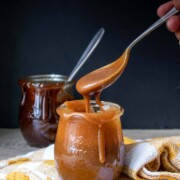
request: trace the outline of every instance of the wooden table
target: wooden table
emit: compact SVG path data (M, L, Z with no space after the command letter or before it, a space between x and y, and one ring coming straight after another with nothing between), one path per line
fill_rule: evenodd
M27 144L23 138L19 129L0 129L0 160L2 160L8 158L13 157L17 155L25 154L31 151L36 150L39 148L31 147ZM136 139L143 139L157 137L163 137L176 135L180 135L180 130L178 129L174 129L170 130L123 130L124 136L125 136ZM124 176L121 178L119 179L126 180L130 178Z

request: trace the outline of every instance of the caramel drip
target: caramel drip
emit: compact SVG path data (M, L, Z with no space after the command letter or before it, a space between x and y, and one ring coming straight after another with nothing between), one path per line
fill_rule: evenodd
M85 112L91 113L89 112L91 112L90 109L91 109L90 104L90 96L83 95L85 96L83 96L85 103ZM96 102L99 106L101 110L103 110L102 107L103 105L101 101L100 100L100 93L102 92L98 92L94 94L96 95L95 96Z
M95 98L96 102L99 106L102 111L102 105L103 105L101 101L100 102L100 97L101 91L95 93Z
M90 110L90 96L83 95L85 96L83 96L85 103L85 112L88 112L89 114Z
M102 104L100 100L100 95L102 91L103 90L114 83L121 75L123 72L128 62L129 57L130 49L127 48L120 58L119 58L115 61L114 62L94 71L88 74L83 77L77 82L76 87L77 91L84 97L85 105L85 112L90 113L92 108L90 106L90 99L91 95L94 95L95 97L96 102L99 106L102 111L103 111L102 106ZM99 124L98 135L98 145L99 159L100 163L104 163L105 161L105 141L104 132L102 128L102 123L100 126Z
M79 93L83 95L85 101L86 107L86 112L90 112L89 101L90 103L90 97L91 95L95 95L96 103L101 107L102 105L100 99L100 95L103 90L111 85L120 77L124 70L127 64L129 59L130 49L127 48L122 55L122 56L112 63L107 65L92 72L79 79L77 83L76 84L76 88Z
M104 163L105 161L105 141L104 132L101 125L100 127L99 125L98 134L98 144L99 158L100 163Z

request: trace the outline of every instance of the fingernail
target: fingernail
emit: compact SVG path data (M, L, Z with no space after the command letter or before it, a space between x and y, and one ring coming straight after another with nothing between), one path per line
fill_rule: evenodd
M171 22L169 21L167 21L166 25L168 30L171 32L173 32L171 28Z

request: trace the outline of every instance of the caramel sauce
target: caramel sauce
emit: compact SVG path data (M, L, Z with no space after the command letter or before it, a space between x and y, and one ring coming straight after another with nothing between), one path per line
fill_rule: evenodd
M119 77L123 72L128 62L130 49L126 49L122 56L118 59L112 63L107 65L88 74L83 77L77 82L76 87L77 91L81 94L83 95L85 102L86 108L86 112L90 112L90 97L91 95L95 95L96 102L100 107L102 111L102 104L100 100L100 94L102 91L103 90L114 83ZM98 141L99 143L99 152L100 162L104 162L105 160L105 153L103 149L104 146L103 131L100 127L99 129ZM101 126L99 123L99 127Z
M123 72L128 62L130 49L126 49L122 56L114 62L92 72L86 75L79 80L76 85L77 91L83 96L84 100L65 102L66 108L61 107L57 109L57 111L61 118L59 124L55 147L55 155L59 176L64 179L87 179L85 180L99 179L103 180L116 179L119 175L122 169L123 155L123 141L122 128L119 120L121 115L123 114L123 109L111 106L108 109L104 108L104 103L100 99L101 92L106 88L114 83L120 76ZM99 105L100 111L96 112L90 104L91 96L95 96L96 103ZM60 148L58 144L63 145ZM75 138L77 142L73 142ZM79 156L74 155L77 153ZM77 152L71 152L76 150ZM73 154L71 159L71 154Z
M84 100L75 100L73 101L69 101L64 103L65 107L59 107L56 112L61 116L60 120L56 137L55 150L56 167L58 168L59 175L62 179L81 180L89 180L98 179L103 180L116 179L119 175L122 170L123 162L123 140L121 122L120 124L119 116L123 114L123 109L115 106L110 106L110 108L104 111L101 111L97 113L87 113L85 110L85 105Z
M43 81L35 82L24 79L19 80L19 84L22 90L22 98L19 109L19 126L23 136L30 146L44 147L50 144L54 143L58 125L59 117L56 112L56 108L60 105L66 101L74 99L73 98L72 94L68 94L64 88L65 84L64 82L47 81Z
M128 62L129 57L130 49L127 48L121 57L112 63L107 65L92 72L86 75L79 79L79 80L76 84L76 88L79 93L82 94L86 103L86 111L89 112L89 105L90 97L91 95L95 95L95 97L97 104L99 104L101 108L102 105L100 101L100 94L102 91L103 90L114 83L119 77L123 72Z
M104 163L105 161L105 143L104 130L103 132L101 125L98 130L98 145L99 155L99 159L100 163Z

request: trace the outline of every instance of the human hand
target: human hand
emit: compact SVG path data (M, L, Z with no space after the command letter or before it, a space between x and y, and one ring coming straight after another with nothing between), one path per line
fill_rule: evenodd
M166 23L167 29L171 32L175 33L176 38L179 40L179 44L180 42L180 15L175 15L171 17L170 17ZM173 7L175 7L175 8L180 10L180 0L173 0L171 1L170 1L166 3L165 3L158 8L157 11L158 16L161 17Z

